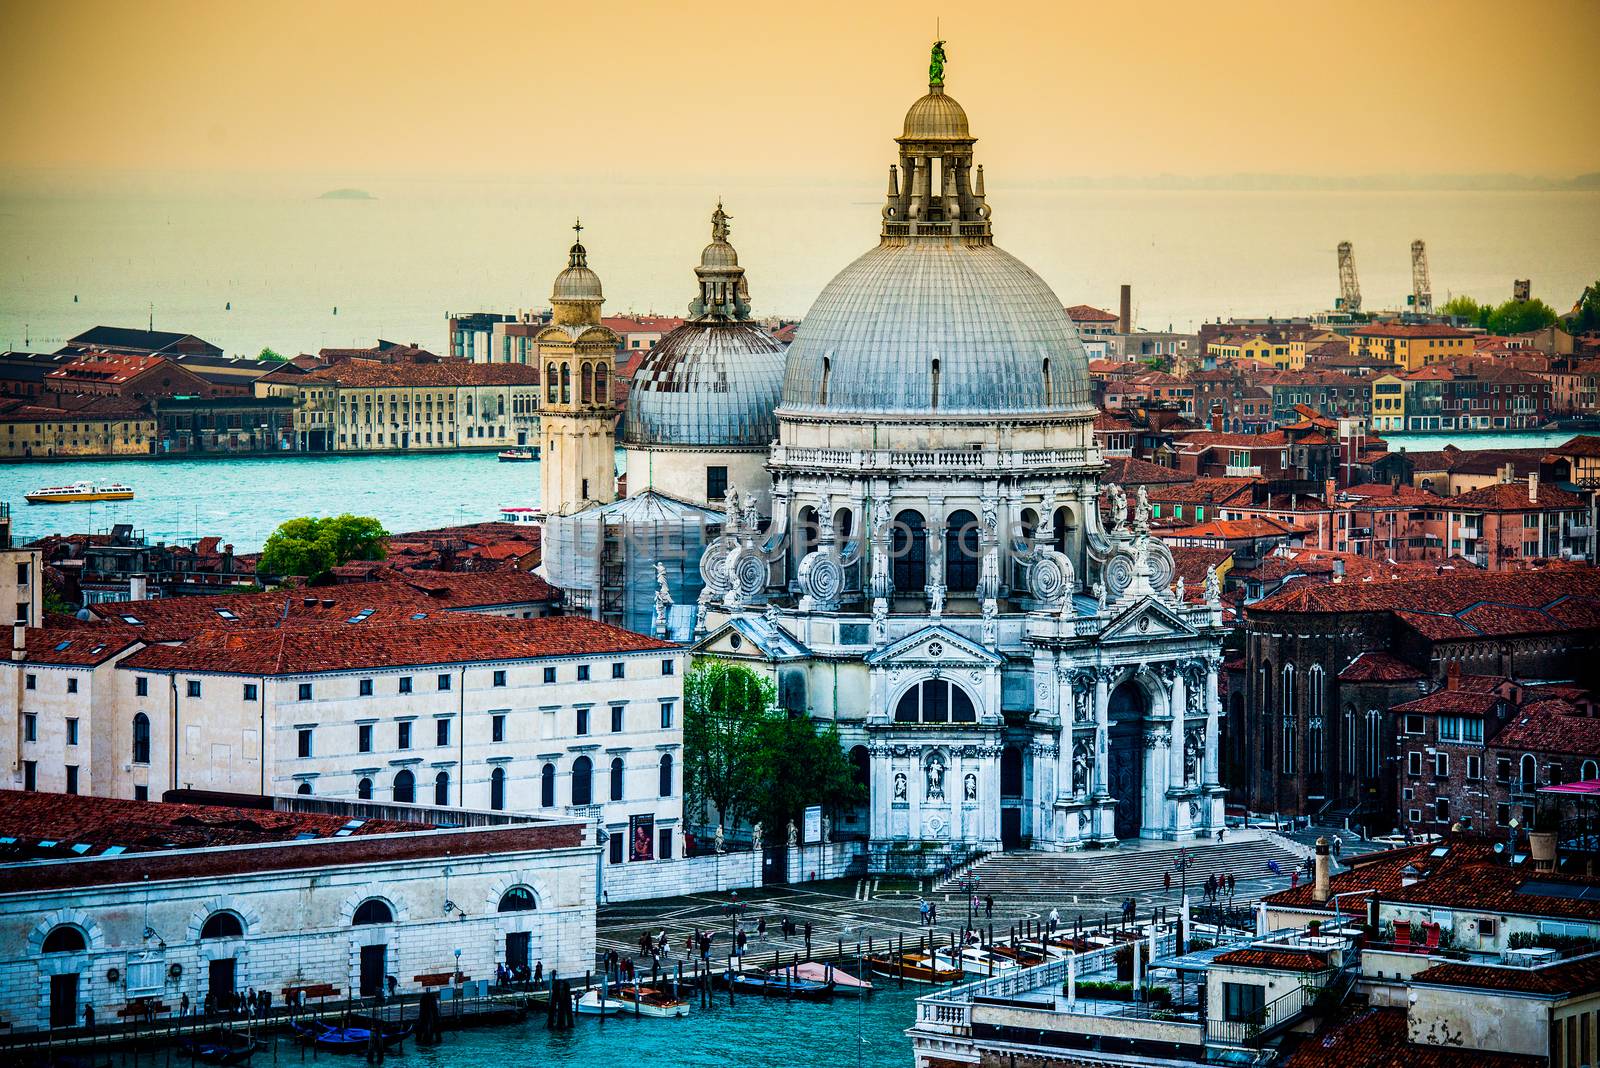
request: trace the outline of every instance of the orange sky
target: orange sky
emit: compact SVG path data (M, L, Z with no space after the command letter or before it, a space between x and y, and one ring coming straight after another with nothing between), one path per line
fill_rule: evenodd
M7 89L0 107L0 166L374 174L401 164L419 173L450 175L735 175L805 183L886 168L897 115L922 91L936 5L832 0L743 0L732 4L624 2L231 2L0 0L0 39L7 41ZM951 4L941 17L950 58L947 88L969 111L986 163L1028 181L1059 175L1573 173L1600 170L1600 85L1580 43L1600 40L1600 3L1389 0L1322 3L1248 0L1001 3Z

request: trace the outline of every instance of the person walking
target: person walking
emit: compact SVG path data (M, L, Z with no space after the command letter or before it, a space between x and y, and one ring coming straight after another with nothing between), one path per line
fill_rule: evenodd
M987 918L992 918L994 913L994 899L991 893L984 897L984 910Z
M1164 891L1170 892L1172 880L1170 871L1165 871L1163 874L1163 881Z
M1057 908L1052 908L1048 916L1049 933L1053 936L1055 931L1059 924L1059 914Z
M187 992L183 992L180 997L180 1018L184 1018L188 1016L190 1007L190 999Z
M95 1028L95 1012L92 1004L86 1004L84 1010L84 1026L88 1032L93 1033Z

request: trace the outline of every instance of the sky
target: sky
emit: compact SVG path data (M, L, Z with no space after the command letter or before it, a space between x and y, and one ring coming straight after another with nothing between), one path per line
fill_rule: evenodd
M885 121L922 93L936 17L949 55L947 90L967 108L991 169L1005 168L1019 180L1164 174L1405 175L1512 173L1561 177L1600 170L1600 83L1579 42L1600 40L1597 0L1267 2L1256 0L992 3L950 5L849 0L746 0L733 4L657 2L505 2L149 0L0 0L0 40L7 40L8 89L0 105L0 169L30 171L360 175L394 170L449 177L725 176L802 184L859 175L864 160L886 166Z

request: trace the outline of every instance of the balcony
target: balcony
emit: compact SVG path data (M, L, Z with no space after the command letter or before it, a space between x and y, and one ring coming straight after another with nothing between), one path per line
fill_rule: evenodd
M1240 465L1228 464L1224 468L1225 477L1259 477L1262 472L1261 465Z

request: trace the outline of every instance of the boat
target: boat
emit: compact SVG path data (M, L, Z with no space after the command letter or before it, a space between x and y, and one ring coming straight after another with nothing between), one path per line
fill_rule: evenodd
M180 1042L180 1048L192 1058L213 1065L234 1065L248 1061L255 1051L256 1043L251 1037L240 1032L223 1029L217 1029L192 1036Z
M501 451L497 454L499 462L532 462L540 459L540 449L536 446L516 446Z
M627 1008L631 1011L631 1001L627 1003L618 1000L614 991L606 991L603 998L600 989L588 989L581 995L576 1004L576 1012L581 1015L608 1016L617 1015Z
M364 1052L370 1043L372 1032L369 1028L353 1026L337 1027L320 1022L290 1024L301 1042L329 1052ZM413 1024L407 1024L384 1027L379 1038L386 1049L395 1047L413 1030Z
M785 974L769 973L761 969L726 970L721 976L722 984L740 993L773 997L813 1001L827 1000L834 994L834 985L832 981L801 978Z
M782 977L792 974L798 979L833 983L835 994L870 993L874 988L870 980L858 977L836 966L812 961L807 961L794 965L787 965L774 970L770 973Z
M1005 945L981 946L974 944L968 946L957 956L948 948L938 950L934 957L944 967L961 967L967 974L982 977L1033 966L1044 962L1045 956L1029 950L1015 949Z
M99 484L87 481L80 481L60 486L44 487L25 494L25 500L30 504L70 503L104 501L130 500L134 498L134 489L121 483Z
M948 961L938 961L931 955L919 952L908 952L901 954L886 954L867 957L867 966L873 974L885 978L899 979L903 977L906 981L931 984L960 982L965 974L962 968L951 966Z
M691 1007L687 1001L675 997L666 991L655 987L632 984L621 984L614 989L613 995L621 1005L624 1013L636 1013L641 1016L664 1017L688 1016Z

